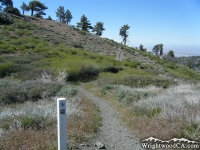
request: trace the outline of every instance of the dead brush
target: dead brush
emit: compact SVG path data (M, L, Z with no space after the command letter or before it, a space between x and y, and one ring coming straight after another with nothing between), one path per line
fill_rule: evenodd
M99 113L96 105L92 103L88 100L81 96L81 101L75 101L71 102L71 100L67 101L67 113L66 111L67 117L67 126L68 146L75 146L81 142L86 142L92 137L93 133L97 131L100 124L101 119L98 113ZM49 126L40 130L33 128L24 129L24 128L20 126L21 120L16 116L13 118L17 119L19 125L17 129L13 127L13 130L5 132L0 140L0 149L6 150L25 149L35 150L38 149L44 149L53 150L57 149L57 137L56 122L54 122ZM50 107L50 105L46 106L44 101L40 101L34 104L28 104L29 108L27 110L31 107L39 107L42 111L45 107L46 112L43 111L43 115L48 114L47 112L51 112L54 114L51 118L56 114L56 110L51 109L57 107ZM37 109L33 110L30 110L30 112L35 112L42 113L42 112ZM4 109L4 116L6 115L5 112L6 109ZM18 107L19 111L23 108ZM15 124L13 119L12 123ZM18 130L22 128L22 130Z
M134 103L133 104L131 112L133 113L132 119L126 120L130 125L131 123L131 128L138 130L140 134L140 136L144 137L153 136L160 138L168 139L176 137L193 139L198 141L199 132L200 118L198 114L200 113L200 105L198 85L190 84L182 84L177 86L167 89L161 93L153 97L146 98ZM153 111L157 108L161 110L155 115L150 117L148 114L151 113L157 113ZM147 125L140 126L145 123ZM126 112L125 115L129 115ZM135 111L138 110L138 112Z
M39 82L58 82L65 83L67 80L68 75L66 71L67 70L61 70L56 77L55 75L49 73L46 71L42 71L41 74L36 77L35 80Z
M16 115L12 114L13 119L11 121L9 127L10 131L18 130L22 130L23 128L21 122Z

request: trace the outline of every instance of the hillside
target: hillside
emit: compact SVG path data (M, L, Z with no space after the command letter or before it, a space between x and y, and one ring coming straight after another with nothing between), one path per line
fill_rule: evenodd
M95 138L105 140L111 147L115 145L99 135L106 135L106 132L102 134L101 129L106 125L106 130L113 126L107 117L104 111L109 108L108 114L116 123L118 128L123 126L123 131L128 130L132 130L137 138L141 140L147 137L152 136L169 139L175 137L183 137L195 140L199 142L199 123L199 105L200 73L181 65L171 62L149 53L140 51L131 47L125 46L110 39L99 37L88 32L82 31L72 26L68 26L52 20L48 20L27 16L19 16L11 15L13 18L13 23L6 25L0 25L0 110L0 149L11 149L15 147L22 149L24 144L27 149L56 149L56 113L55 99L58 97L66 97L69 108L67 115L68 121L67 125L69 142L68 146L77 150L77 145L83 145L87 148L88 144L92 148L90 140ZM119 130L115 127L111 131L113 138L121 133L114 135ZM123 140L132 141L127 133ZM108 120L103 126L101 123ZM138 142L134 139L136 146ZM23 143L18 144L19 141Z
M41 48L41 44L48 43L47 45L50 50L46 52L49 53L53 47L59 47L77 48L103 55L112 56L117 60L137 61L140 65L137 66L137 68L145 69L151 73L167 76L172 78L174 74L170 70L170 64L165 64L167 63L159 58L147 53L143 53L138 51L133 48L123 45L112 40L103 38L84 31L79 30L71 26L67 26L58 22L50 20L46 20L38 18L26 16L20 16L22 17L11 15L15 18L15 22L13 25L5 26L1 26L1 40L8 41L5 43L9 45L11 50L6 52L5 47L8 47L2 43L1 46L1 53L9 53L16 52L12 50L32 52L37 51L44 51L42 50L36 50L38 44ZM28 43L28 39L31 41L33 37L34 40L39 40L45 42L40 44L32 43ZM21 38L20 41L22 42L19 42L19 37ZM56 51L55 48L51 51ZM13 40L8 40L8 38ZM34 46L30 44L35 44Z

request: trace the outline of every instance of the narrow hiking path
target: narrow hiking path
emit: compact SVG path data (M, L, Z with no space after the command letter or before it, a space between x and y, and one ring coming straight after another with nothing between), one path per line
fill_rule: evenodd
M83 89L82 85L81 85L77 87L80 93L82 94L96 104L100 111L100 114L102 118L102 127L101 125L100 130L97 134L95 139L93 139L92 144L88 147L83 148L81 149L88 150L93 150L98 149L94 146L96 142L100 142L104 144L107 150L140 150L142 149L139 142L136 139L127 128L120 124L119 119L118 121L116 113L115 111L110 104L106 101L94 96L93 94Z

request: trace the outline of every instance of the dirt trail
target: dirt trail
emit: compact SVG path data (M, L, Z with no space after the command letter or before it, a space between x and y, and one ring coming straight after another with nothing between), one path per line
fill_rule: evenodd
M104 144L105 144L106 149L111 150L141 150L140 144L127 128L120 124L119 119L118 121L116 113L115 111L109 103L104 100L101 99L96 97L92 94L83 89L82 86L78 86L78 88L79 92L92 101L99 107L100 113L103 120L102 121L102 125L99 132L96 136L96 137L92 142L92 144L88 147L82 148L85 150L93 150L98 149L93 145L97 142L101 142Z

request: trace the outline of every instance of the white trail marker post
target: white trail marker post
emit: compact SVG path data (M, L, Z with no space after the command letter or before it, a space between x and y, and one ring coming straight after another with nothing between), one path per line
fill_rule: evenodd
M58 136L58 150L67 150L67 141L66 136L67 138L66 133L67 135L66 128L66 99L64 98L58 98L57 101L57 120Z

